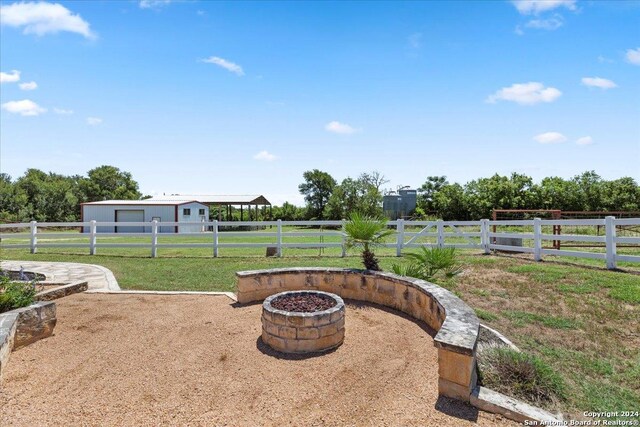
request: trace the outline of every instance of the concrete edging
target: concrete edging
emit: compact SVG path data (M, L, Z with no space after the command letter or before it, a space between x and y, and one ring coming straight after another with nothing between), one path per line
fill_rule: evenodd
M238 291L237 297L240 304L263 300L271 295L288 290L318 290L337 294L343 298L371 302L399 310L418 320L425 322L429 327L438 332L434 338L434 344L438 349L438 361L439 375L438 384L439 394L468 402L477 382L476 363L476 347L479 331L479 321L472 309L452 293L434 284L421 280L388 273L353 269L327 268L281 268L277 269L237 272Z

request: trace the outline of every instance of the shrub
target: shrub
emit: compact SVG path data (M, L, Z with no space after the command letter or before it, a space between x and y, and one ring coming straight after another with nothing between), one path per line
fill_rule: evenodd
M8 276L0 275L0 312L3 312L18 308L27 306L33 303L37 291L35 281L31 282L11 282Z
M499 392L536 404L553 402L565 399L565 386L561 377L548 365L538 357L508 348L494 347L478 354L478 367L480 384Z
M420 253L408 253L404 256L410 258L410 263L405 265L393 264L392 269L396 274L427 280L432 280L436 275L441 275L447 278L451 278L458 274L462 271L457 259L457 255L454 248L442 248L434 247L428 248L423 246Z
M362 252L363 263L366 269L377 271L381 270L373 252L371 249L383 242L385 237L393 233L392 231L387 229L387 221L384 219L360 215L359 213L353 213L349 221L345 223L344 230L347 236L346 245L349 248L355 247L361 248Z

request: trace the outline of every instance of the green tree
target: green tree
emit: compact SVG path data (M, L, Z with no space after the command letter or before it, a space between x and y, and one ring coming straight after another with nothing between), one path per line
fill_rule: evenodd
M323 211L337 183L333 177L327 173L316 169L304 172L303 177L305 182L299 185L299 192L304 195L307 206L307 219L323 219Z
M444 220L468 220L470 216L467 206L466 196L463 187L459 184L455 183L445 185L433 194L433 208L436 212L438 216Z
M624 177L616 180L604 182L603 187L602 205L605 210L612 211L636 211L640 210L640 188L633 178L629 177Z
M445 186L449 184L445 176L428 176L426 181L422 185L421 187L417 189L418 197L417 205L426 212L432 211L436 210L434 202L435 194Z
M358 179L347 178L342 181L340 185L335 186L332 194L328 201L324 211L324 218L337 220L349 217L352 213L357 212L363 215L373 217L378 217L382 216L382 194L379 188L385 181L383 176L374 174L362 173Z
M582 210L583 203L580 197L580 189L576 182L558 177L547 177L542 180L538 188L539 205L533 208L548 209L558 209L568 211L577 211Z
M142 196L138 189L138 183L132 177L131 173L122 171L114 166L103 165L99 167L92 169L87 173L88 177L80 181L80 186L86 201L119 200L139 200Z
M534 209L538 202L537 198L538 194L537 188L530 177L517 173L513 173L511 177L501 176L497 174L489 178L481 178L470 182L465 185L465 193L467 205L471 218L474 219L489 218L493 209Z

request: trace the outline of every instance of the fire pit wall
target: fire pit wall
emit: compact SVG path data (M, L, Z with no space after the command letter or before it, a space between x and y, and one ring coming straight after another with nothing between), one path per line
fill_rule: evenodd
M316 290L338 294L343 298L371 302L399 310L416 319L424 322L437 333L434 339L434 345L438 348L439 394L469 402L471 393L476 385L476 346L479 329L479 321L473 310L451 292L429 282L388 273L349 269L315 268L293 268L237 272L238 285L237 297L239 303L249 303L263 300L273 294L291 290Z

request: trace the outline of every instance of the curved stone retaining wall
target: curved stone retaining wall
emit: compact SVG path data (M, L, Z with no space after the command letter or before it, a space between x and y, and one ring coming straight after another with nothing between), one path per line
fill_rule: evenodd
M288 290L317 290L334 293L344 298L375 303L401 311L418 320L423 321L437 333L434 339L434 344L438 349L439 385L439 394L468 402L472 392L476 385L476 346L479 330L479 321L472 309L452 293L436 285L425 281L383 272L375 272L363 270L330 268L290 268L237 272L237 298L239 303L248 303L263 300L271 295Z

